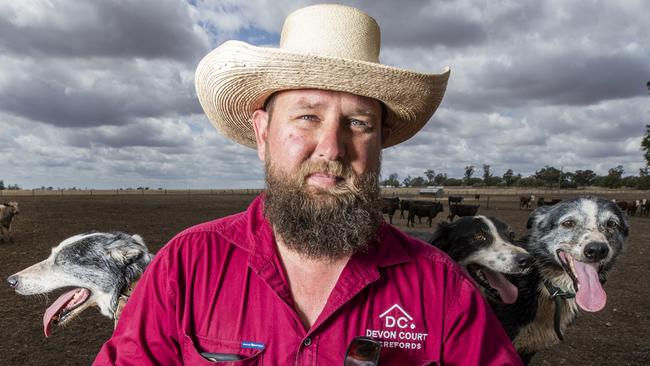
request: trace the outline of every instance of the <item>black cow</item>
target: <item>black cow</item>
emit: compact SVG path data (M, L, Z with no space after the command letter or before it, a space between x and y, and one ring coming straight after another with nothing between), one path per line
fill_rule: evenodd
M561 199L558 199L556 198L549 201L544 198L545 197L540 197L537 202L538 207L545 206L551 206L561 202Z
M411 200L401 200L400 203L400 210L401 210L400 214L400 218L402 219L406 218L404 216L404 211L409 211L411 206L413 203L413 201Z
M457 204L463 202L464 197L460 196L449 196L448 198L448 202L450 206L453 202L453 204Z
M400 206L400 201L398 197L393 197L395 198L382 198L382 213L384 214L388 214L389 218L389 221L392 225L392 219L395 212Z
M442 203L438 202L432 202L434 203L420 204L412 204L408 215L407 224L407 228L409 225L414 228L414 219L417 215L420 223L422 217L427 217L428 221L429 227L432 227L432 221L438 213L444 211Z
M628 215L633 216L635 216L640 203L637 199L636 201L632 201L628 204L627 209L626 211Z
M467 216L475 216L479 209L480 205L471 205L459 204L455 204L450 206L450 214L448 215L448 219L451 223L456 216L462 217Z
M628 207L628 202L624 201L620 201L616 202L617 205L621 210L626 212Z

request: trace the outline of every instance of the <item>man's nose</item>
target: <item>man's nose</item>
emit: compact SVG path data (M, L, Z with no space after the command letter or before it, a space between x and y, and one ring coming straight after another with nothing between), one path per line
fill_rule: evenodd
M316 155L321 158L324 158L325 160L334 161L342 159L345 155L345 146L344 137L345 133L344 129L338 121L334 122L326 123L321 127L318 144L316 148Z

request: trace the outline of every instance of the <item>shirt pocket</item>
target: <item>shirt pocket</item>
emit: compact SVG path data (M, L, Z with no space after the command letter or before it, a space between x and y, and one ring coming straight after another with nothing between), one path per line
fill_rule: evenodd
M224 340L208 337L196 335L192 336L185 334L183 339L182 350L183 354L182 357L185 364L190 365L218 365L241 366L253 366L262 365L262 350L243 348L241 346L241 341ZM205 352L223 354L242 356L242 360L230 361L210 361L200 354Z

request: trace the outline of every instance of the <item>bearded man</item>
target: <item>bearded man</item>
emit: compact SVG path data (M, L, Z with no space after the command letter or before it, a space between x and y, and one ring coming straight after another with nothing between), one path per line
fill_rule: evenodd
M228 138L255 149L265 165L267 188L244 212L187 229L170 241L158 254L147 269L122 314L114 334L96 358L95 364L205 364L209 361L231 361L233 365L333 365L348 364L417 365L442 364L500 365L521 364L509 339L471 281L453 261L433 247L406 235L382 220L378 181L382 149L407 140L425 125L441 101L449 74L421 74L378 64L379 28L375 20L357 9L339 5L315 5L293 12L285 22L279 49L262 48L235 41L226 42L205 57L196 72L197 95L209 119Z

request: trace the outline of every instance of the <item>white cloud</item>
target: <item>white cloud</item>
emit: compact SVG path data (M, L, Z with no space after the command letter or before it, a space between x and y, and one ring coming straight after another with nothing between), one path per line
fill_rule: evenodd
M0 154L0 180L25 187L51 186L76 187L262 187L263 168L254 151L231 142L218 133L204 117L195 96L193 81L194 68L202 56L225 39L237 38L259 45L275 45L285 16L300 7L322 1L214 0L210 1L150 0L133 2L52 0L36 2L0 1ZM453 68L444 102L428 125L412 139L383 153L384 174L420 176L428 168L459 178L465 165L474 165L479 173L484 163L498 176L509 168L526 176L548 164L565 170L592 169L601 174L620 163L630 175L644 165L639 143L649 120L646 83L650 78L650 23L639 21L639 14L650 13L650 5L644 0L606 1L440 1L418 0L406 2L384 1L343 1L374 15L382 28L382 62L422 72L439 73L447 64Z

